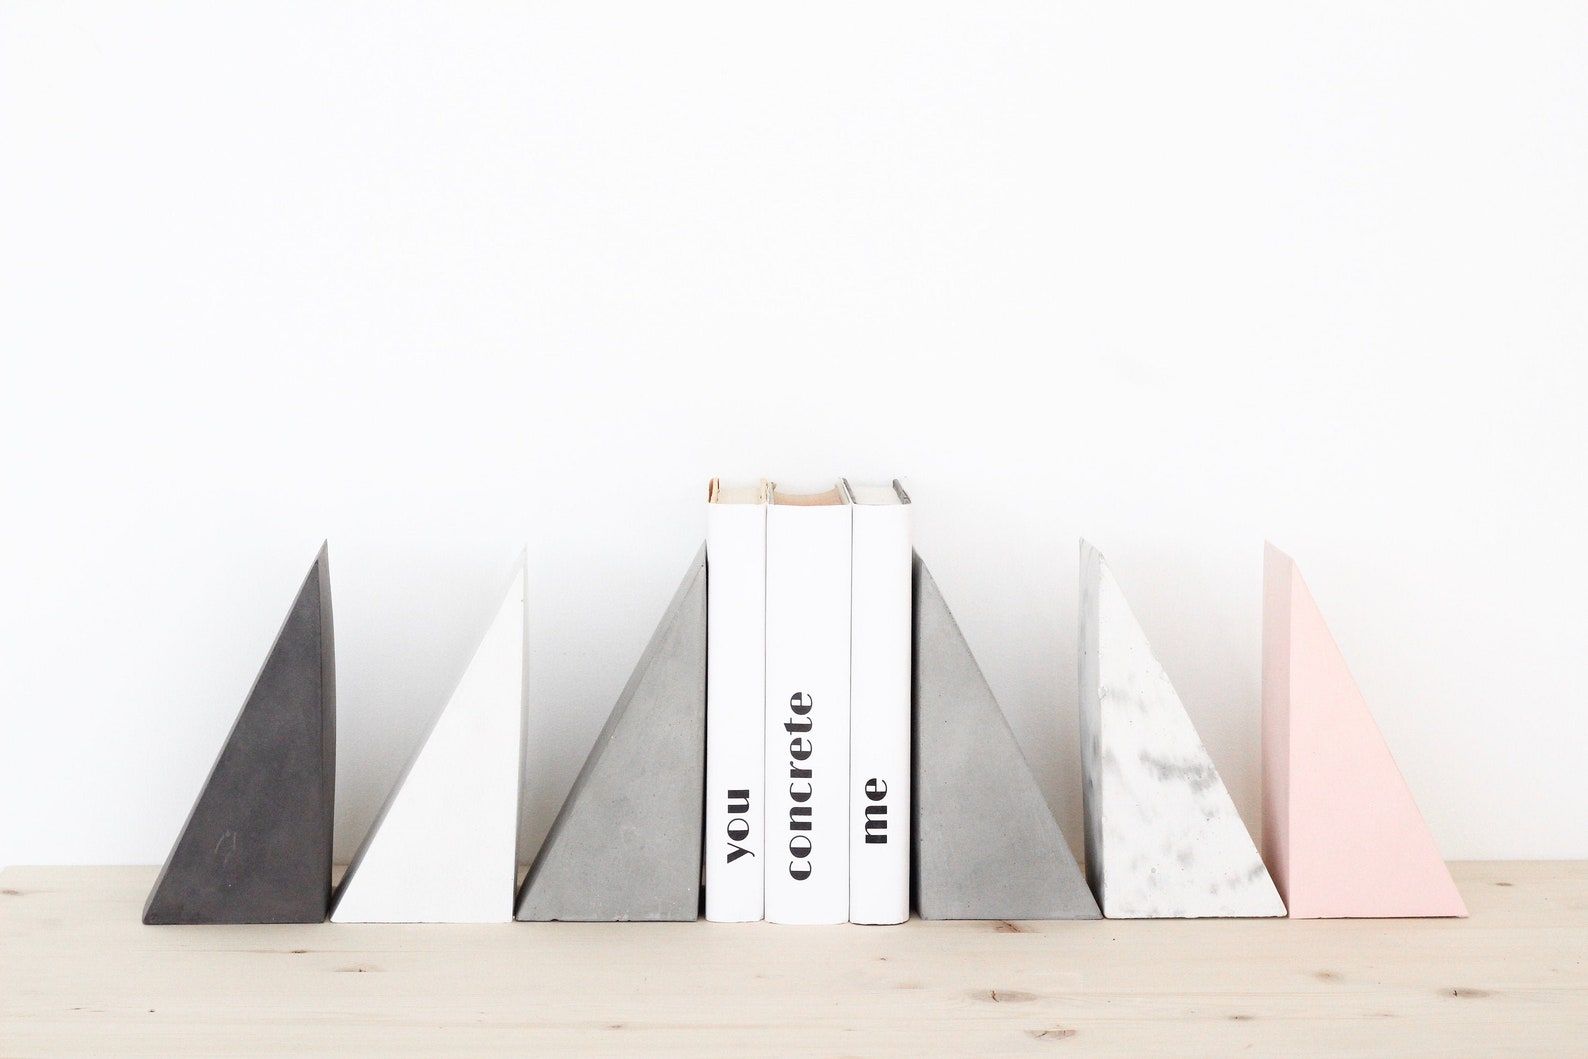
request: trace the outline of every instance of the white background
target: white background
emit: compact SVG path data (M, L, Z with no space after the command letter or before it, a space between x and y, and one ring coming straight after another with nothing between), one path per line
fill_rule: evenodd
M520 546L529 545L533 683L525 853L533 851L700 539L708 476L906 478L917 501L918 539L1073 843L1080 842L1075 670L1078 535L1104 549L1254 832L1257 828L1261 542L1267 536L1297 557L1447 857L1588 857L1583 411L1588 325L1588 12L1581 3L798 5L4 3L0 6L0 593L0 862L158 862L166 853L321 538L330 537L339 674L337 851L348 855L483 631Z

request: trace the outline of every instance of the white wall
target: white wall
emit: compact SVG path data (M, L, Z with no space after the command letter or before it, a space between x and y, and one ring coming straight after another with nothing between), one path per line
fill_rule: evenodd
M529 846L535 846L700 538L709 475L907 477L918 503L919 540L1073 841L1080 841L1075 691L1076 536L1104 548L1254 830L1257 826L1261 542L1267 535L1298 558L1448 857L1586 857L1583 399L1588 345L1588 10L1579 4L745 5L436 4L432 5L4 3L0 6L0 497L1 862L156 862L165 855L320 538L330 537L339 669L338 851L346 856L463 665L522 542L530 545L533 687Z

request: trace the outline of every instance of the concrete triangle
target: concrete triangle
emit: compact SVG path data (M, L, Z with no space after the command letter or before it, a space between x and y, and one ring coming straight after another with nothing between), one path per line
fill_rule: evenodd
M335 705L334 653L327 549L322 545L188 818L149 895L142 918L145 924L302 923L324 921L331 890L331 847L334 803Z
M704 547L697 554L608 719L545 840L519 894L516 918L529 921L672 921L697 919L701 893L706 653L706 567Z
M1288 556L1269 545L1265 547L1263 673L1264 849L1292 918L1342 918L1466 916L1466 908L1418 808L1300 572Z
M520 755L523 716L526 573L521 559L508 590L460 682L383 806L338 889L331 915L332 922L505 922L513 919Z
M1286 912L1262 860L1198 734L1101 553L1082 540L1079 679L1087 877L1107 918L1274 917Z
M1006 719L925 564L917 555L914 560L914 779L912 880L918 914L924 919L1097 919L1100 913L1068 845L1021 752Z

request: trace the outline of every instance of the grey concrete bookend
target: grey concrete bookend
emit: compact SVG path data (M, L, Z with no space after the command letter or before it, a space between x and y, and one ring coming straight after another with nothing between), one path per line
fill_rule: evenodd
M706 654L706 564L704 547L697 554L608 719L545 840L519 894L515 917L522 921L692 921L698 918L702 862Z
M914 798L912 883L918 914L924 919L1072 920L1101 918L1099 909L1062 833L1021 752L1006 719L920 555L914 558Z
M142 922L149 924L320 923L326 918L331 890L331 848L334 804L335 706L334 653L327 551L322 546L145 905Z

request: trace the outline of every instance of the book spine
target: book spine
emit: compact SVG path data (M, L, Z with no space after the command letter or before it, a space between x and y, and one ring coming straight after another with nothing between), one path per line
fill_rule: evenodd
M849 893L848 832L851 506L802 507L772 505L768 511L767 556L767 630L765 739L766 815L765 914L768 921L793 924L826 924L847 922Z
M905 922L909 914L912 719L911 710L912 549L909 505L856 505L853 515L850 824L850 920L855 923L890 924Z
M752 922L763 918L764 878L764 760L766 504L707 504L708 605L705 866L706 919L717 922Z

